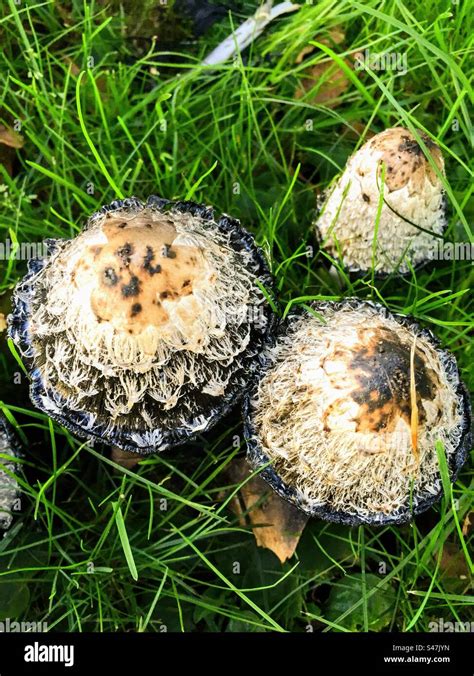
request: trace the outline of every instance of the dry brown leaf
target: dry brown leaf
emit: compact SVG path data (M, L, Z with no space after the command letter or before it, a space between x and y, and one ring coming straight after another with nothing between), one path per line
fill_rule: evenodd
M333 26L328 32L328 36L326 37L316 38L317 41L321 43L326 45L331 46L332 44L337 45L341 44L345 38L345 32L341 26Z
M341 103L340 97L348 88L350 83L349 79L342 69L338 67L331 61L327 61L315 65L307 70L307 76L301 80L300 84L295 93L295 98L298 99L302 98L320 82L320 86L316 90L313 96L307 98L307 102L314 105L323 104L332 109Z
M456 578L462 580L468 580L470 573L466 559L460 545L449 542L445 542L443 546L443 551L441 556L440 567L441 570L444 575L449 578Z
M349 87L350 81L345 72L329 59L321 63L308 67L305 71L305 75L295 93L295 98L300 99L316 86L319 81L321 83L312 97L306 100L313 105L323 104L332 109L340 104L340 97ZM331 47L341 44L345 38L345 33L340 26L332 27L326 34L315 36L314 40L320 43ZM297 64L302 63L305 57L316 49L314 45L306 45L298 54L295 60ZM345 63L351 67L351 62L346 58Z
M0 162L4 167L9 176L13 176L13 170L16 153L16 149L22 148L24 143L24 138L14 130L5 126L0 123Z
M76 77L80 74L81 70L81 69L69 56L65 56L61 58L69 67L70 65L71 74L75 77Z
M114 445L111 450L111 460L112 460L119 465L127 469L131 469L136 466L139 462L145 456L136 453L125 451Z
M24 143L24 138L18 133L12 129L7 128L3 125L0 125L0 143L11 148L19 149L23 147Z
M234 499L232 506L233 510L239 518L241 525L247 525L246 516L250 523L258 546L267 548L274 552L282 564L293 555L309 517L295 507L279 497L261 477L255 476L244 484L240 491L240 499ZM233 460L229 467L228 473L232 483L240 483L248 477L251 469L246 460L242 458Z
M328 30L327 33L323 35L315 35L314 41L318 42L327 46L339 45L345 40L345 33L341 27L336 26ZM314 45L308 44L299 52L295 59L295 63L298 64L302 62L305 56L313 52L316 48Z
M5 168L9 176L12 177L13 175L13 170L14 150L8 146L0 145L0 162Z
M464 537L467 537L472 529L472 527L474 524L474 511L469 511L471 512L468 512L464 520L462 528L462 533Z
M58 13L65 27L68 27L75 24L74 18L71 15L69 8L64 7L62 2L55 2L55 9Z
M303 61L305 57L313 52L317 48L313 45L308 44L309 45L304 46L298 54L295 59L295 64L299 64Z

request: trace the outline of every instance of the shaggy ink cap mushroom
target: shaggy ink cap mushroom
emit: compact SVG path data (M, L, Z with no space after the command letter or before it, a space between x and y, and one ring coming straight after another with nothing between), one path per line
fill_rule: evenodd
M436 444L442 442L452 482L465 461L470 447L470 402L453 356L441 348L438 340L409 317L390 313L382 305L353 299L338 302L315 302L309 311L295 311L277 330L274 343L266 352L265 360L253 389L246 395L244 405L245 429L250 463L280 495L310 515L349 525L402 523L425 510L442 496L442 487Z
M18 470L17 459L21 454L21 446L11 427L7 422L4 416L0 413L0 457L0 476L0 530L8 530L12 523L15 504L19 496L19 489L15 474Z
M383 202L378 222L374 269L378 275L385 276L395 271L406 275L410 270L410 266L418 267L434 259L437 241L446 229L446 202L442 181L411 132L403 128L397 127L388 129L372 137L349 160L341 176L330 192L315 225L317 238L323 248L334 258L340 260L350 272L363 273L372 269L373 242L381 192L383 186ZM424 133L419 133L440 173L444 176L444 161L439 147ZM382 162L385 166L385 181L382 187Z
M261 252L237 220L225 215L215 219L212 208L188 202L172 202L152 196L145 204L135 198L116 201L94 213L81 233L72 240L47 240L48 256L31 262L28 273L15 290L8 331L26 359L32 381L30 391L33 404L79 436L99 440L123 450L145 454L167 449L207 430L235 404L249 382L271 328L273 314L262 289L271 290L271 279Z

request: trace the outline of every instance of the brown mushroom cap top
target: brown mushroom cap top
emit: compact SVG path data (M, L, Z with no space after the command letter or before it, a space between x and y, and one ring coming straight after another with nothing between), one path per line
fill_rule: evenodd
M412 404L410 394L410 365L411 347L405 331L401 330L399 334L382 326L373 326L369 328L356 328L352 339L349 333L344 339L335 340L322 363L322 371L327 379L327 387L334 390L335 396L323 412L324 428L326 432L351 429L355 432L393 432L397 427L401 418L409 429ZM423 403L433 401L440 386L439 379L433 369L428 367L422 354L418 349L414 356L414 377L420 424L427 418Z
M370 139L366 145L367 150L373 150L381 153L380 162L384 162L386 166L385 183L390 191L399 190L412 181L412 191L421 191L426 177L434 185L438 183L439 179L421 147L409 130L399 127L388 129ZM420 135L441 173L444 169L444 163L440 148L422 131Z
M99 323L105 321L110 322L116 329L133 334L141 332L148 326L161 327L169 321L169 303L174 305L184 298L192 295L195 284L203 281L207 269L201 249L196 246L176 243L177 231L172 221L163 216L157 217L143 212L126 219L119 215L111 215L102 225L100 242L88 242L76 261L72 282L79 289L88 289L91 307ZM193 321L200 307L189 301L181 310L182 320Z

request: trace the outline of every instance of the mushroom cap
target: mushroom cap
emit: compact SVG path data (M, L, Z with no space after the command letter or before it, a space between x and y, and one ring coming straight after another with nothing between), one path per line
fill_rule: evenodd
M397 271L402 274L409 273L410 266L419 267L434 258L436 242L442 235L447 225L445 196L442 182L411 132L401 127L388 129L372 137L349 159L341 176L335 183L315 224L317 238L322 246L332 257L341 261L350 272L362 273L372 269L373 242L381 192L382 162L385 166L385 181L383 199L378 225L374 267L376 273L382 276ZM422 131L420 135L440 173L444 176L444 161L439 147Z
M353 299L338 302L314 302L310 312L301 311L293 313L279 326L273 346L267 349L256 386L244 397L245 432L248 446L248 459L254 468L262 468L261 475L280 495L310 515L345 524L384 524L405 522L426 509L442 496L442 487L435 444L439 440L443 443L452 482L465 461L470 444L470 402L453 356L444 350L430 331L423 329L410 317L390 313L380 304ZM413 410L418 412L418 421L412 417Z
M17 472L17 465L16 460L19 456L21 451L19 442L13 432L12 428L7 422L4 416L0 413L0 454L10 456L11 460L4 458L0 458L0 529L7 531L13 521L12 510L19 493L18 484L12 473Z
M30 391L32 403L79 436L99 440L126 450L146 454L172 447L208 429L234 405L249 382L272 325L273 314L261 287L271 289L271 279L261 252L237 220L224 215L216 219L211 208L189 202L171 202L152 195L145 204L135 198L116 201L94 213L81 233L73 240L47 240L48 256L30 262L28 273L15 290L8 332L27 359L32 383Z

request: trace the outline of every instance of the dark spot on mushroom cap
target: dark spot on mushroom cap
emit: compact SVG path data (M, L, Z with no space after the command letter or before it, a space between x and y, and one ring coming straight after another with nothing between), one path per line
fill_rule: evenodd
M115 271L112 267L108 267L104 269L103 274L103 281L106 286L114 286L118 283L119 279L118 276Z
M129 284L125 285L122 285L121 289L122 297L126 298L140 295L140 285L141 287L140 281L137 276L132 275Z
M94 312L113 325L117 330L126 331L131 327L133 333L138 335L149 326L164 327L172 320L160 301L160 293L164 292L168 301L176 301L179 305L180 299L192 294L203 280L204 274L203 257L199 248L192 244L174 243L178 232L160 219L152 222L153 215L147 213L135 216L127 214L127 226L125 230L119 227L125 219L125 214L104 222L102 235L105 240L100 257L92 261L91 269L94 279L91 294L91 306ZM193 322L201 306L191 301L179 307L179 315L182 322ZM141 313L132 313L131 308L136 299L142 307ZM115 284L115 276L111 272L104 278L104 271L111 267L119 281ZM193 267L188 260L194 255L197 264ZM93 257L91 251L83 257L86 262ZM81 267L82 275L86 274L83 261ZM167 257L160 256L164 246ZM123 303L127 299L132 302Z
M131 316L134 317L139 314L142 310L142 305L139 303L135 303L132 305L131 312Z
M146 254L144 258L144 262L143 266L146 271L152 276L156 274L161 272L161 265L158 264L154 266L152 264L155 258L155 254L152 247L148 245L146 247Z
M362 197L365 202L370 203L370 198L367 194L363 193L362 192Z
M410 137L407 135L403 135L401 138L401 142L398 147L399 152L406 152L414 154L419 156L423 159L424 155L421 147L415 138ZM425 144L429 149L438 148L437 144L433 142L429 136L421 131L420 136Z
M175 252L171 250L171 245L169 244L165 244L163 245L161 254L163 257L172 259L176 257L176 253Z
M400 190L410 181L417 192L423 190L424 181L427 177L433 185L440 181L414 136L408 130L397 127L388 129L373 137L366 145L382 153L381 161L387 163L386 182L389 191ZM432 158L442 173L444 169L443 157L439 148L424 132L419 133ZM407 171L403 174L400 167L406 167Z
M382 427L394 427L401 416L409 423L411 414L410 381L410 347L395 338L382 328L376 337L365 346L361 335L361 347L351 361L348 367L355 375L359 387L351 393L352 399L361 406L357 421L357 431L377 431ZM415 351L415 385L417 397L419 419L422 423L426 414L421 401L434 399L437 386L434 380L434 375L426 366L424 360L418 351Z
M117 249L116 254L123 262L127 267L131 261L131 257L134 253L134 249L132 245L128 241L124 245Z

